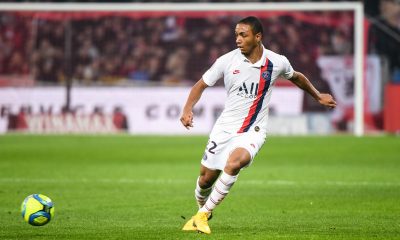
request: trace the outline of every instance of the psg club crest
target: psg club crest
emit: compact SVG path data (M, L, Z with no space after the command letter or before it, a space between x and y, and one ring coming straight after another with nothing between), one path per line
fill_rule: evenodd
M262 75L262 77L266 82L270 76L270 73L268 71L264 71L261 75Z

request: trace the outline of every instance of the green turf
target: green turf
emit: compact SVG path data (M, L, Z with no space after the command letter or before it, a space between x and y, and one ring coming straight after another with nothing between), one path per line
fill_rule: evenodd
M215 211L215 218L209 222L213 233L209 236L179 231L185 221L181 216L188 217L197 211L192 192L207 137L83 136L52 136L6 135L0 137L0 239L400 239L400 139L392 136L358 138L347 136L323 137L270 137L251 167L242 172L238 181L226 199ZM52 198L55 204L55 218L45 227L33 227L24 222L20 214L20 204L25 197L33 193L42 193Z

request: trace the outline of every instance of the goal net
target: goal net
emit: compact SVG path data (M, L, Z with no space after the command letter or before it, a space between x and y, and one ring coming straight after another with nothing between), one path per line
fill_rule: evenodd
M333 93L339 105L335 110L325 109L287 80L279 79L273 89L270 112L270 129L273 134L327 134L343 132L364 135L364 116L370 109L369 89L379 90L368 85L364 86L364 58L368 68L367 77L379 78L379 61L373 57L364 56L363 12L361 3L277 3L199 4L152 3L144 4L65 4L49 3L33 4L0 4L1 51L0 56L0 103L1 109L0 132L11 130L26 130L34 132L125 131L141 134L152 133L180 134L185 132L176 126L180 110L190 88L214 62L216 58L235 48L234 28L237 21L248 15L256 16L262 21L264 28L263 44L266 48L286 56L296 70L305 74L320 91ZM223 107L225 93L221 82L218 86L206 92L195 113L199 119L197 133L207 133ZM368 129L376 129L373 123L367 123Z

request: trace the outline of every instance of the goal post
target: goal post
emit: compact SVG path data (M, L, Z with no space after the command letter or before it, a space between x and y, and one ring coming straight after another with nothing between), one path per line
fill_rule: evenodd
M2 3L0 6L0 12L9 11L34 12L36 11L51 12L71 12L75 11L92 12L106 12L115 11L123 13L132 12L170 12L178 15L183 12L198 13L206 11L211 12L231 14L238 13L249 13L270 11L352 11L354 15L354 52L353 56L354 68L354 135L359 136L364 136L364 68L365 64L364 53L365 46L364 37L364 11L362 2L336 2L332 3L324 2L291 2L285 3L281 2L279 3Z

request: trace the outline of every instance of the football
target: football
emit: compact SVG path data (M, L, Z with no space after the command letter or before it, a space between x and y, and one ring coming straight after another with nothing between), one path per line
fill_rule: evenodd
M48 223L54 216L54 204L50 198L42 194L32 194L25 198L25 199L22 203L21 208L22 216L25 221L34 226L42 226Z

